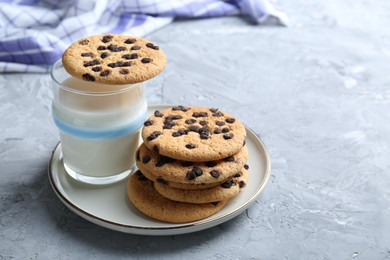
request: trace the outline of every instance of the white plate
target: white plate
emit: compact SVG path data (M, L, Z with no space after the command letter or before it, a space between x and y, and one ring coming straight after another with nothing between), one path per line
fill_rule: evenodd
M203 220L182 224L172 224L159 221L149 218L138 211L127 198L126 185L126 180L110 185L97 187L77 182L67 175L62 163L61 144L56 146L49 164L49 179L53 189L62 202L70 209L80 216L96 224L110 229L133 234L152 235L171 235L188 233L198 231L212 227L231 219L241 213L251 205L261 193L269 178L270 174L270 159L267 150L259 137L251 130L247 128L247 144L249 151L249 158L248 163L250 176L247 185L239 195L230 200L226 206L219 212ZM152 106L148 108L150 114L157 109L161 110L169 106Z

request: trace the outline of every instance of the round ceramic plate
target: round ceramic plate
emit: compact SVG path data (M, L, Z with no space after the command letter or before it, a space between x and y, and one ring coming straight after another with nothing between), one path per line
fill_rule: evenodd
M193 222L182 224L175 224L167 223L155 220L144 215L135 208L127 198L126 184L126 180L111 185L103 186L93 186L75 181L65 171L62 161L61 144L57 145L50 160L49 171L49 179L53 189L62 202L70 209L80 216L98 225L115 230L128 233L146 235L171 235L188 233L198 231L212 227L231 219L241 213L251 205L261 193L269 178L270 174L270 159L267 150L259 137L251 130L247 128L247 144L249 151L249 180L247 185L239 195L230 200L226 206L219 212L205 219ZM150 106L149 111L150 115L157 109L161 110L169 106Z

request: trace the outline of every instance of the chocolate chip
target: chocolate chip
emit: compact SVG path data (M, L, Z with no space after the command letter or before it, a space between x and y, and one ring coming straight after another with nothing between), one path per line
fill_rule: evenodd
M127 48L123 46L119 46L111 44L108 46L107 45L107 49L111 51L112 52L119 52L127 50L125 49Z
M145 64L148 63L152 62L153 60L150 58L143 58L142 57L141 62Z
M249 169L249 165L245 164L244 167L247 171Z
M152 158L148 155L145 155L142 159L142 163L145 164L147 164L151 159Z
M154 145L153 147L153 151L157 153L159 153L159 149L157 145Z
M89 57L93 58L94 56L94 54L90 52L88 53L82 53L81 56L84 57Z
M211 114L213 115L211 116L217 117L221 117L225 115L221 112L219 111L216 112Z
M109 53L107 52L103 52L100 57L104 59L105 58L109 56Z
M218 108L210 108L209 111L213 113L217 112L218 110Z
M187 144L184 146L188 149L192 149L196 148L196 145L192 143L188 143L190 144Z
M152 43L147 43L146 45L147 47L155 50L159 50L159 46L155 45Z
M217 201L215 202L211 202L212 205L216 206L220 203Z
M196 174L192 171L188 171L186 174L186 178L189 180L194 180L196 178Z
M223 135L223 138L226 140L232 139L234 136L234 134L232 133L227 133Z
M122 69L118 72L123 75L129 74L129 70L127 69Z
M159 161L158 160L155 164L156 167L161 167L165 164L163 162Z
M162 135L162 132L158 131L154 131L152 134L147 137L147 141L151 141L155 139L159 136Z
M99 46L98 45L97 50L105 50L108 48L105 46Z
M189 110L190 109L181 105L173 107L172 106L172 110L175 111L181 111L185 112Z
M136 155L136 160L139 161L140 161L140 150L137 150Z
M164 115L158 110L157 109L154 113L154 116L159 117L163 117Z
M109 75L110 74L110 70L105 70L101 72L100 75L100 76L104 77Z
M137 53L133 53L131 54L126 54L121 57L128 60L131 59L137 59L139 57Z
M187 172L186 176L188 180L193 180L197 177L201 176L203 174L203 170L200 168L195 166L195 167L192 168L192 170Z
M119 61L114 63L110 63L106 66L112 67L110 68L123 67L130 67L131 65L131 63L129 62L123 62Z
M181 130L176 131L178 132L173 132L172 135L174 137L178 137L184 135L186 135L188 133L187 130L179 129Z
M111 35L105 35L104 37L103 35L102 42L105 43L110 42L112 40L113 36Z
M244 147L246 144L246 140L244 138L243 145Z
M190 125L192 126L189 126L188 130L192 132L194 132L198 133L199 129L199 127L194 125Z
M87 45L89 42L89 40L85 39L78 42L80 43L78 44L83 45Z
M95 65L99 65L100 63L100 61L96 59L93 60L88 62L86 62L84 63L84 67L94 66Z
M222 129L222 133L227 133L231 130L230 129L226 127Z
M207 117L208 116L207 112L195 112L191 115L196 118L201 117Z
M235 121L235 119L233 118L227 118L225 121L228 123L234 123Z
M216 134L221 134L222 132L222 130L218 128L216 129L215 129L213 133Z
M186 167L192 166L195 164L192 162L186 161L182 161L181 166Z
M138 50L142 48L139 46L132 46L131 50Z
M172 129L176 124L174 122L170 121L165 121L163 127L163 129Z
M179 133L182 135L184 135L188 134L188 131L183 129L179 129L178 132Z
M182 135L183 134L181 134L178 132L173 132L172 135L174 137L178 137Z
M194 166L196 167L193 167L192 171L194 171L197 177L201 176L203 174L203 170L201 168Z
M216 125L220 126L224 126L225 124L225 122L221 121L216 121L216 123L215 121Z
M84 80L91 81L95 81L95 77L88 73L84 74L83 73L82 77Z
M203 120L198 123L203 126L207 125L207 121Z
M168 185L168 181L162 178L163 177L158 177L156 180L157 182L165 185Z
M218 164L214 161L208 161L210 162L205 162L205 165L208 167L214 167Z
M168 163L172 163L176 161L177 160L169 157L163 156L161 155L158 159L156 163L155 164L156 167L162 167L164 165Z
M143 174L139 176L138 175L138 180L143 181L147 181L148 180L147 177L146 178Z
M142 173L140 170L137 170L135 174L137 175L138 179L139 180L144 181L148 180Z
M185 120L185 123L188 124L193 124L197 122L196 119L191 119L193 118Z
M148 120L144 122L144 126L149 126L153 125L154 121L150 120Z
M171 116L167 116L165 120L166 121L178 120L184 118L180 115L169 115Z
M235 160L236 159L232 156L231 156L224 158L223 161L228 162L234 162Z
M200 136L201 139L208 139L210 134L208 129L206 128L200 128L198 132Z
M227 181L221 184L221 187L226 188L230 188L232 186L236 184L233 180L228 180L230 181Z
M173 120L177 120L182 119L182 116L178 115L169 115L171 116L167 116L164 120L164 124L163 129L170 129L174 126L176 125L173 121Z
M232 177L237 178L241 177L242 173L240 172L237 173Z
M219 178L219 177L221 173L220 172L216 170L211 170L213 171L210 171L211 176L215 178Z
M130 39L126 39L124 43L127 44L132 44L136 42L136 39L132 38L128 38Z
M246 183L244 181L240 181L239 184L239 188L242 188L246 186Z
M102 69L102 67L100 66L96 66L98 67L94 67L93 66L92 71L97 72L101 71Z

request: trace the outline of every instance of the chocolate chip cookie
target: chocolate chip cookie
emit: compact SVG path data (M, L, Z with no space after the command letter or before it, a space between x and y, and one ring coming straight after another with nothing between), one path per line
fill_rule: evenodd
M190 203L205 203L224 200L229 199L235 196L245 187L248 180L248 171L244 168L237 173L230 179L215 187L210 188L206 189L191 190L185 189L179 189L170 187L162 182L154 182L154 186L157 192L163 196L171 200Z
M231 115L216 108L176 106L162 111L155 111L153 115L145 122L142 132L142 137L146 146L151 150L168 157L184 161L199 162L203 162L219 160L230 156L237 153L245 144L246 132L245 128L239 120Z
M218 201L210 203L197 204L173 201L162 196L156 191L153 185L153 182L148 179L139 171L129 177L127 191L128 197L136 208L149 217L159 220L172 223L182 223L200 220L210 216L221 210L227 202L227 200L223 201Z
M218 160L202 162L198 162L182 161L161 155L149 149L143 143L139 148L136 154L136 162L138 167L143 171L145 170L164 180L177 183L190 184L203 184L215 183L228 178L240 171L248 159L248 150L245 144L237 153L222 159Z
M165 55L159 46L145 39L131 36L112 34L106 34L87 37L76 42L69 46L63 55L62 60L64 67L68 73L77 78L88 81L113 85L130 84L138 83L152 78L161 72L164 68L166 64L166 59Z

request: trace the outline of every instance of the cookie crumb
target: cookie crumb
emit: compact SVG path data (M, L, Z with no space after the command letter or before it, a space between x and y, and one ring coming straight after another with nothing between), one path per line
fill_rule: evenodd
M90 40L84 39L78 42L80 43L78 44L82 45L86 45L90 42L88 41Z

